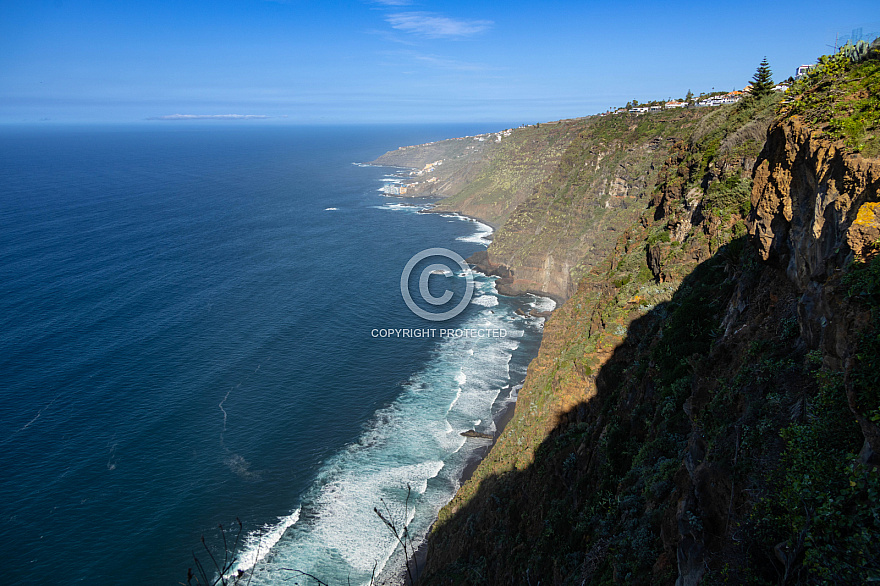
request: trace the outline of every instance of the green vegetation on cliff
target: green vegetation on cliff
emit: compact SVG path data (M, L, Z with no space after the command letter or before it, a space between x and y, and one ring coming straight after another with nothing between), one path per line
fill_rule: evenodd
M390 151L371 163L375 164L419 169L429 162L444 161L432 171L433 183L426 183L424 176L418 188L408 195L437 195L445 197L437 206L437 211L453 211L480 218L495 225L503 224L519 203L531 196L535 188L555 167L567 147L586 123L586 118L521 128L478 136L452 139Z
M486 219L496 225L504 224L516 207L530 196L538 184L555 168L566 149L587 121L581 119L518 129L495 146L492 155L467 184L457 193L441 201L437 206L438 210L455 211Z
M880 85L880 61L875 57L878 49L874 49L873 58L869 59L867 47L863 54L849 55L843 51L834 55L823 56L816 67L792 85L789 91L790 98L781 109L782 114L789 116L799 116L814 129L835 139L843 139L849 148L866 156L880 156Z
M490 271L502 266L513 274L504 292L541 291L565 298L575 292L579 279L611 253L617 237L637 219L651 193L658 171L673 145L691 136L712 112L701 110L672 110L646 115L617 115L591 118L567 149L555 170L538 188L533 196L518 206L508 221L497 233L485 267Z
M557 169L511 216L488 251L488 262L511 268L517 277L541 286L554 266L565 266L573 280L569 298L548 320L540 353L532 363L513 418L489 455L441 514L431 536L423 584L782 584L859 583L880 579L880 261L880 161L871 159L875 125L877 54L857 63L836 56L791 89L782 104L772 95L723 108L651 117L614 116L589 121L568 147ZM854 119L865 132L860 143L842 129ZM625 181L623 200L608 191L617 179Z

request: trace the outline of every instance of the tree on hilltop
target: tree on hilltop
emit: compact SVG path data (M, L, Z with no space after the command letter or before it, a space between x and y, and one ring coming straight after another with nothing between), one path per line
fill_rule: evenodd
M694 95L690 89L689 89L685 98L686 103L687 102L691 102L693 100L694 96Z
M772 73L765 55L752 79L751 90L752 97L760 98L771 94L775 85L772 78Z

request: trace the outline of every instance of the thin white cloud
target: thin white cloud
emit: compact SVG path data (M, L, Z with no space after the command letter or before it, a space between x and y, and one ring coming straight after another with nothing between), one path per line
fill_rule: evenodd
M408 54L415 60L432 65L438 68L451 70L464 71L485 71L489 69L486 65L475 63L470 63L441 57L434 55L414 53Z
M392 13L386 17L387 22L394 28L401 31L431 38L464 37L480 33L490 28L495 22L487 20L459 20L433 13L423 12Z
M399 34L393 31L385 30L371 29L365 31L366 34L375 35L380 37L385 41L410 46L415 46L419 43L413 40L410 40Z
M239 120L262 119L266 119L271 117L264 115L248 115L236 114L214 115L173 114L175 115L170 115L147 118L150 120Z
M484 73L501 71L501 69L482 63L457 60L448 58L441 55L422 53L415 50L399 50L378 52L377 54L387 59L383 64L390 67L394 67L403 73L423 73L429 69L466 72L479 72ZM404 67L410 67L414 65L418 66L417 70L408 71L399 68Z

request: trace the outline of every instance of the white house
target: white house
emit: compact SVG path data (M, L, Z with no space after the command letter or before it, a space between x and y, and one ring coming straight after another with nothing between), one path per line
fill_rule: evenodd
M817 65L814 64L810 64L812 65L801 65L797 68L796 73L796 77L800 77L806 74L807 73Z

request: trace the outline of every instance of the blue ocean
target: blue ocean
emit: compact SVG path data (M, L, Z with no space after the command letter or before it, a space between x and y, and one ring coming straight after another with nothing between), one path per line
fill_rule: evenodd
M548 299L498 296L491 278L472 273L474 295L462 313L440 326L410 312L401 293L401 271L412 256L428 247L445 247L464 257L488 246L489 227L459 216L420 213L431 201L386 198L378 190L394 169L358 165L399 146L500 129L495 125L308 127L161 122L128 127L6 127L0 130L0 530L4 584L177 584L185 581L195 553L211 575L213 567L201 541L219 557L242 527L234 569L253 570L253 585L301 582L295 568L333 584L367 584L373 572L388 582L399 577L404 558L393 535L373 511L377 506L419 542L458 486L463 469L488 442L460 436L465 429L495 432L493 417L511 401L540 342L543 321L514 314L517 308L547 308ZM377 330L430 328L504 330L504 337L377 337ZM453 265L453 274L429 278L462 289L466 275Z

